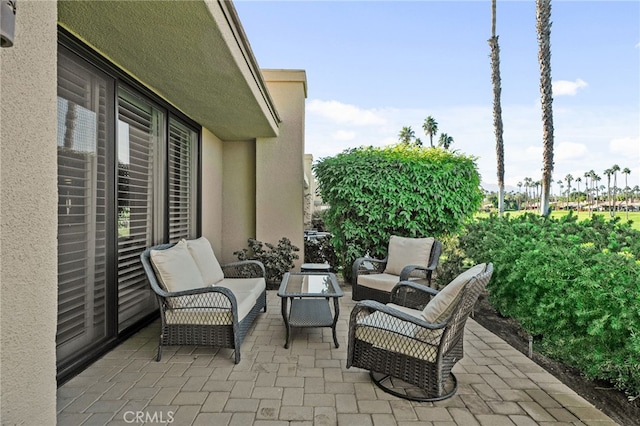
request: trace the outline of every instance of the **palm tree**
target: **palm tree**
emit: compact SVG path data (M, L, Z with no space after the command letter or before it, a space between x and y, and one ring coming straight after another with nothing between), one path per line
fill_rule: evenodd
M517 185L519 190L518 203L518 210L520 210L521 206L520 207L521 194L521 189L523 185L523 183L522 182L518 182Z
M601 179L601 177L594 172L593 176L592 177L593 182L595 182L594 189L595 189L596 201L595 206L596 210L598 209L599 193L598 191L599 189L598 183Z
M620 171L620 167L616 164L614 164L611 169L613 173L614 178L613 189L613 195L612 199L613 203L611 215L613 217L614 213L612 212L616 210L617 196L617 172Z
M607 169L603 172L607 177L607 200L609 211L611 216L613 216L612 208L611 203L612 205L611 198L611 177L613 173L613 169Z
M584 174L585 182L585 186L586 202L588 206L589 215L591 215L591 205L589 199L590 194L589 181L590 176L591 178L590 172L585 172Z
M553 156L554 134L552 104L553 100L552 95L552 90L550 41L551 25L550 19L551 13L551 0L536 0L536 24L539 46L539 52L538 56L541 75L540 82L542 115L543 129L543 166L542 187L543 191L540 206L540 213L545 216L549 216L549 198L553 167Z
M410 144L411 142L415 137L415 133L411 128L410 126L404 126L398 134L399 142L403 144Z
M624 192L625 190L626 210L626 217L628 221L629 203L629 191L628 180L628 176L631 172L629 168L625 167L622 171L622 174L626 175L625 176L625 185Z
M425 133L426 134L430 137L430 143L431 147L434 147L433 142L433 135L437 133L438 128L438 124L432 116L428 116L424 121L423 125L422 126Z
M566 208L568 211L568 206L570 199L571 187L571 183L574 179L572 175L571 174L567 174L565 177L565 181L567 182L567 187L568 187L567 191L567 195Z
M580 182L582 181L581 177L578 176L575 180L576 181L577 189L576 197L577 203L577 211L580 211Z
M557 207L561 206L560 205L560 199L562 195L564 186L562 180L558 180L557 182L559 186L559 193L557 199Z
M448 150L450 146L454 141L453 138L446 133L441 133L440 135L438 144L445 149Z
M494 100L493 107L494 131L496 138L497 177L499 190L498 197L498 210L499 216L502 216L504 209L504 155L503 128L501 104L501 87L500 66L498 36L496 34L496 0L492 0L492 26L491 37L488 41L491 52L490 56L491 60L491 72Z

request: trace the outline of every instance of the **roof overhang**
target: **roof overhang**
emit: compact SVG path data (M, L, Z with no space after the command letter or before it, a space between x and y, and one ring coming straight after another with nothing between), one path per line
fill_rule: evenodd
M150 89L223 140L244 140L259 137L277 137L280 119L232 3L218 0L164 1L106 1L66 0L58 2L58 21L60 25L82 40Z

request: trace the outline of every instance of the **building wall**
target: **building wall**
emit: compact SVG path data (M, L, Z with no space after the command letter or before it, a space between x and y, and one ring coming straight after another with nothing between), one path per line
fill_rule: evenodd
M0 291L0 424L56 424L56 363L55 342L57 318L57 98L56 57L57 51L56 2L20 1L16 17L15 43L13 47L0 49Z
M220 261L226 263L239 260L232 252L248 247L247 242L248 238L256 236L256 211L257 207L256 192L256 162L260 163L263 159L256 159L256 143L252 141L233 141L224 143L223 156L223 169L222 228L223 249Z
M282 120L278 138L259 138L256 142L256 239L276 244L283 237L288 237L294 245L300 248L300 259L295 263L298 268L303 261L304 173L303 168L305 120L306 76L304 71L290 70L263 70L263 75L270 93Z
M223 192L223 142L207 129L203 128L201 137L202 139L202 177L202 235L207 238L210 242L214 251L217 256L221 253L223 245L223 210L222 206Z

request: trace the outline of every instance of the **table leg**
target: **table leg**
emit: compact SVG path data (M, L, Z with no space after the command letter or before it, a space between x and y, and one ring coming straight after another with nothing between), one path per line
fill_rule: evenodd
M336 326L339 315L339 302L337 297L333 297L334 307L334 318L332 326L333 338L336 349L337 347L338 349L339 345L337 338L336 331Z
M281 310L286 330L286 334L284 348L288 348L289 346L290 330L290 325L289 325L287 308L288 302L288 297L282 297L281 304Z

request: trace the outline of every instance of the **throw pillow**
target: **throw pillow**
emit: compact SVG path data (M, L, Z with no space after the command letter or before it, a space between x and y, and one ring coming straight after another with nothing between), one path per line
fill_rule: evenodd
M198 268L187 248L186 240L182 240L170 248L163 250L151 250L150 257L154 268L157 274L161 285L169 292L174 292L188 290L205 287L202 277Z
M187 240L187 247L189 252L193 258L201 274L205 286L209 286L214 285L224 279L224 274L220 265L213 251L209 241L205 237L201 237L194 240Z

